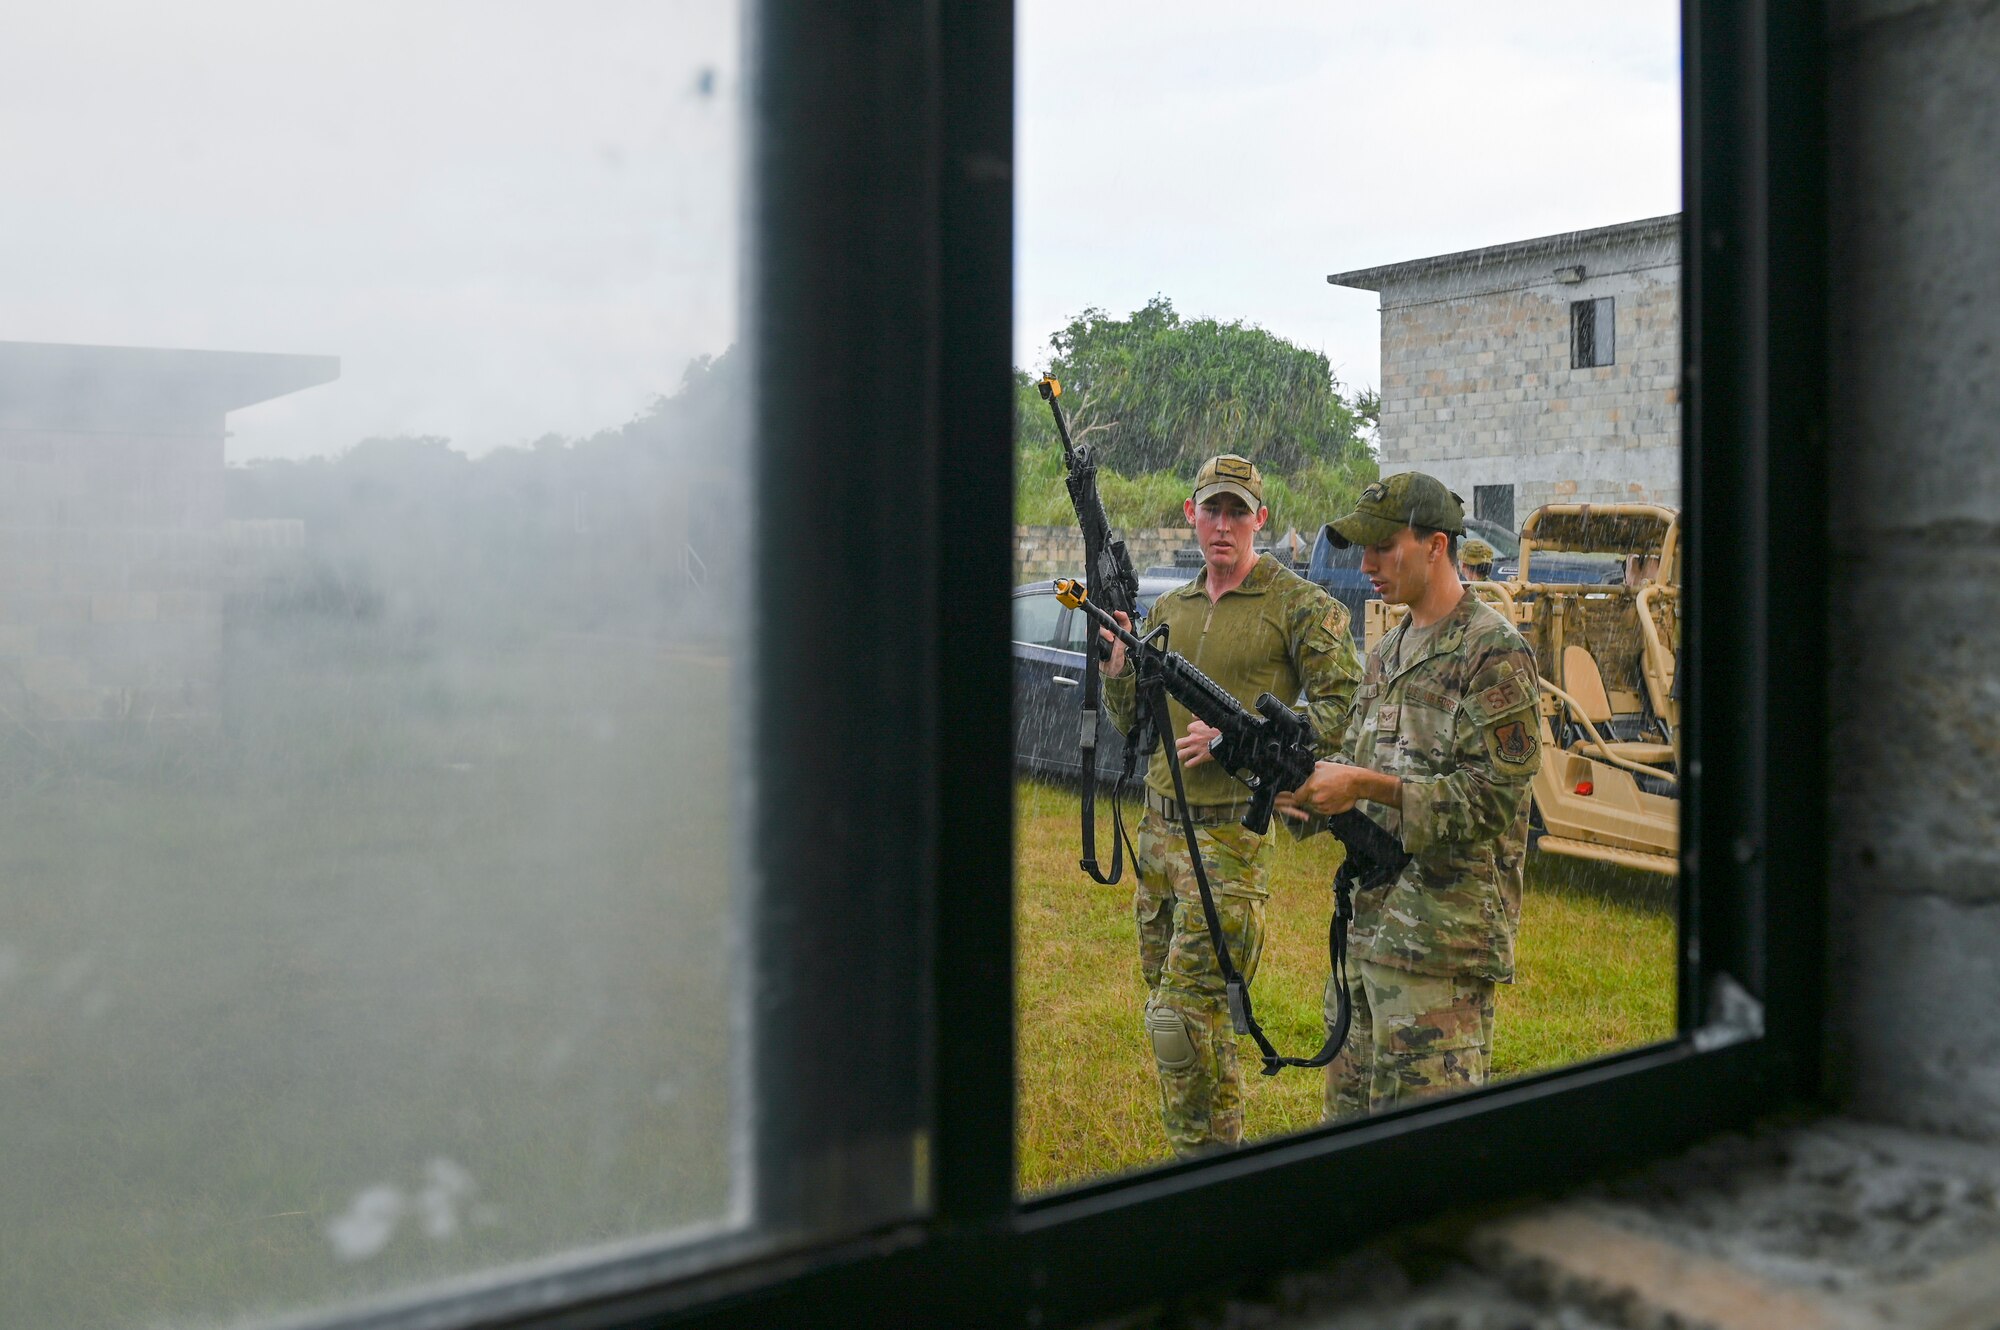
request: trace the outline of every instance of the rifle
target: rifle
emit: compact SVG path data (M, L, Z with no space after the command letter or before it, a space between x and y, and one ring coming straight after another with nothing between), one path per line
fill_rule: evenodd
M1262 693L1251 710L1180 655L1168 649L1165 623L1143 637L1128 630L1089 598L1088 587L1067 578L1054 582L1059 601L1107 629L1125 645L1136 672L1139 697L1155 696L1151 715L1167 754L1205 921L1223 978L1235 1032L1253 1036L1263 1057L1265 1075L1274 1075L1285 1066L1324 1067L1344 1045L1351 1019L1346 970L1346 923L1352 916L1352 894L1392 884L1412 858L1397 839L1356 808L1326 818L1327 829L1342 842L1346 854L1334 880L1335 909L1329 924L1329 956L1338 985L1336 1022L1321 1050L1308 1059L1280 1057L1255 1019L1246 983L1234 966L1212 898L1187 802L1163 693L1180 702L1191 714L1220 732L1208 743L1213 758L1251 789L1251 801L1242 825L1260 835L1267 831L1278 793L1298 789L1312 774L1318 759L1314 734L1307 720L1271 693Z
M1086 581L1098 590L1100 607L1136 618L1138 611L1138 580L1126 543L1114 536L1097 487L1097 464L1089 446L1073 442L1059 399L1062 389L1057 379L1045 375L1037 384L1040 395L1049 404L1063 449L1067 490L1083 536ZM1127 741L1121 774L1114 790L1114 852L1108 877L1099 870L1095 849L1096 754L1101 693L1100 661L1108 658L1111 644L1093 636L1087 654L1081 700L1080 731L1082 868L1098 883L1111 886L1121 879L1125 836L1120 809L1123 787L1133 774L1139 748ZM1134 734L1144 734L1147 727L1135 724Z

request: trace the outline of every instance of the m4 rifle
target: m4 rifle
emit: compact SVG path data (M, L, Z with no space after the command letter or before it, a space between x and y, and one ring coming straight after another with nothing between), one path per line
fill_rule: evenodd
M1138 612L1138 580L1126 543L1114 536L1097 487L1097 463L1089 444L1074 442L1060 401L1062 390L1059 380L1045 375L1037 385L1041 397L1048 403L1063 450L1067 490L1083 536L1087 584L1098 589L1098 601L1103 608L1136 619ZM1096 755L1101 691L1100 661L1109 657L1110 644L1093 634L1086 655L1080 710L1081 824L1082 856L1080 865L1092 879L1107 886L1120 881L1125 835L1117 799L1133 772L1139 747L1128 741L1113 801L1114 826L1112 863L1107 876L1099 867L1095 850Z
M1280 1057L1256 1022L1246 982L1233 964L1212 898L1187 803L1163 694L1181 703L1191 714L1219 732L1209 742L1211 757L1249 788L1252 796L1242 825L1260 835L1268 830L1277 794L1298 789L1311 776L1318 760L1315 734L1307 720L1271 693L1263 693L1249 709L1185 658L1168 649L1166 624L1141 637L1093 602L1086 586L1068 578L1055 580L1057 598L1126 645L1141 704L1153 694L1151 713L1170 762L1186 845L1237 1033L1252 1035L1264 1059L1263 1074L1274 1075L1285 1066L1322 1067L1340 1051L1351 1020L1346 973L1346 925L1352 914L1353 893L1390 885L1412 858L1397 839L1355 807L1326 818L1326 827L1345 847L1345 858L1334 879L1335 908L1329 925L1329 957L1338 985L1336 1021L1320 1051L1308 1059Z

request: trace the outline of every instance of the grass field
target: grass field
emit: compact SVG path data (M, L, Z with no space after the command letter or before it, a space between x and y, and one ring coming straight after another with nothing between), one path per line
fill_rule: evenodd
M218 726L171 740L146 734L89 754L39 752L0 767L0 1134L8 1164L0 1201L0 1326L81 1328L211 1324L344 1302L404 1286L721 1216L730 1201L728 1039L729 775L722 757L730 683L722 661L653 641L546 637L481 644L364 625L303 622L235 628L226 640Z
M1020 1186L1036 1193L1167 1159L1150 1055L1139 1028L1145 991L1139 979L1129 883L1099 887L1078 870L1078 801L1073 791L1023 779L1017 792L1017 978L1021 1016L1018 1057ZM1502 1077L1550 1068L1672 1036L1675 1019L1675 907L1669 879L1534 855L1530 861L1515 983L1499 989L1494 1071ZM1310 1052L1321 1043L1320 1004L1326 967L1327 886L1340 859L1337 844L1326 835L1301 843L1281 835L1268 921L1269 936L1255 987L1259 1019L1280 1050ZM1254 1137L1299 1130L1318 1121L1322 1082L1318 1072L1292 1070L1270 1079L1255 1074L1255 1046L1243 1039L1248 1088L1246 1131ZM1100 849L1110 821L1100 806Z

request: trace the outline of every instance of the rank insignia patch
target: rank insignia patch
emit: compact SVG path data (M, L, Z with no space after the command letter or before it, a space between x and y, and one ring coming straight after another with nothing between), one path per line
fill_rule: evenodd
M1523 721L1515 720L1500 726L1494 731L1494 742L1495 754L1500 760L1516 765L1525 763L1535 755L1539 743Z

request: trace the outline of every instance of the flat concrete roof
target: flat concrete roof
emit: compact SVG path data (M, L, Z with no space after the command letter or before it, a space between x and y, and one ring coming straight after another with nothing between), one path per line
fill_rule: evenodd
M1600 248L1612 243L1636 240L1653 240L1678 235L1681 214L1677 213L1585 230L1560 233L1497 245L1327 275L1328 284L1380 292L1387 286L1403 279L1456 270L1470 270L1543 255L1557 256L1578 250Z
M169 433L218 428L228 412L339 379L340 358L331 356L0 341L0 427L23 429L79 429Z

